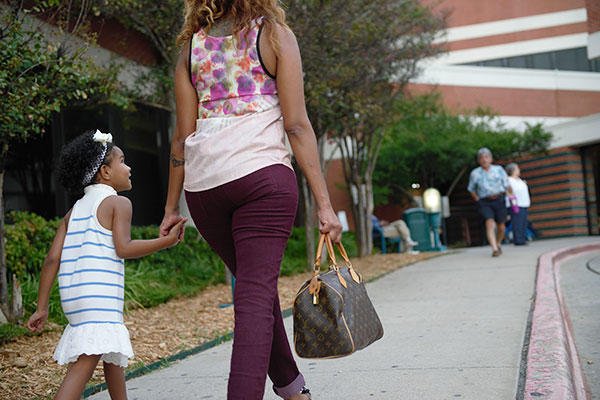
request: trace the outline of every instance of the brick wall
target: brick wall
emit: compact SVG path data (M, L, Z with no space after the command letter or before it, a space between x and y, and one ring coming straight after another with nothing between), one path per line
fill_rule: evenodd
M600 32L600 1L596 0L586 0L586 5L588 20L588 33Z
M589 232L586 206L584 174L579 150L575 148L564 147L551 150L547 156L529 156L516 161L521 169L521 178L526 180L530 189L532 200L532 205L529 211L531 221L536 229L540 231L543 237L554 237L580 235L587 235Z

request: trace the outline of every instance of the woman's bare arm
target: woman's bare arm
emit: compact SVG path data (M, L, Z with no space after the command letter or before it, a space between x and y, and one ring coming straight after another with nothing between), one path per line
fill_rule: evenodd
M165 214L162 222L160 226L160 235L164 235L168 234L169 230L179 219L179 200L183 186L184 176L184 143L186 138L195 131L196 121L198 113L198 104L197 95L195 89L191 83L188 62L190 42L188 42L182 49L178 59L175 71L176 128L172 139L171 146L169 169L169 177L167 197L165 207Z
M283 117L284 126L297 161L308 182L317 202L320 231L324 233L328 232L333 240L337 242L341 240L341 225L331 205L327 187L321 170L315 133L308 117L305 104L302 66L300 53L296 38L291 31L278 25L266 25L264 37L268 37L269 29L275 29L280 45L280 53L277 58L267 39L261 36L261 53L267 66L276 64L275 71L269 71L275 73L279 98ZM262 51L263 47L267 51Z

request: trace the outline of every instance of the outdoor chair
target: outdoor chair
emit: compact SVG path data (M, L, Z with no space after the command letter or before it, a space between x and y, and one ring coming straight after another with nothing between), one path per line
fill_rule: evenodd
M395 245L399 254L401 251L401 238L399 237L386 238L383 233L383 229L374 225L373 228L372 233L374 245L380 248L382 254L386 254L389 246L390 251L393 251Z

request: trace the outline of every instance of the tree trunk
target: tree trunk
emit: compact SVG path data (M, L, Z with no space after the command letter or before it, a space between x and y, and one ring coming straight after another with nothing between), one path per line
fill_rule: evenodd
M365 192L366 206L365 204L366 212L366 239L367 255L371 254L373 250L372 227L372 223L371 216L374 211L374 202L372 182L372 178L370 174L367 174L365 177L366 182L365 185Z
M357 184L352 182L353 213L355 222L356 235L359 257L363 257L371 254L372 249L370 229L371 229L370 215L368 207L367 194L367 189L364 183Z
M11 319L9 302L8 289L7 268L6 264L5 243L4 210L4 163L7 147L5 144L0 152L0 306L1 310L9 321Z
M301 182L303 196L305 216L304 217L306 250L307 264L307 270L312 270L315 257L315 245L314 230L315 226L314 219L314 201L305 176L301 175Z
M13 286L12 295L12 304L11 308L10 315L12 322L16 322L23 317L23 309L22 292L21 287L17 278L14 273L12 276L12 288Z

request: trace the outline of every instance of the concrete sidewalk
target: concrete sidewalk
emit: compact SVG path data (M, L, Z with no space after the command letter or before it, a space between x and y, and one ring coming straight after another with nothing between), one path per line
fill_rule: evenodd
M516 394L524 335L533 294L537 259L543 253L563 247L599 242L597 237L584 237L541 241L520 247L505 245L502 257L491 258L489 247L472 248L403 268L368 285L368 291L384 325L384 338L350 357L332 360L299 360L299 365L316 400L359 399L435 399L461 399L494 400L514 399ZM225 399L231 346L229 342L193 356L161 370L127 381L130 400ZM267 386L265 399L278 399ZM91 399L108 399L108 393L95 394ZM291 318L286 318L286 324L291 337Z

